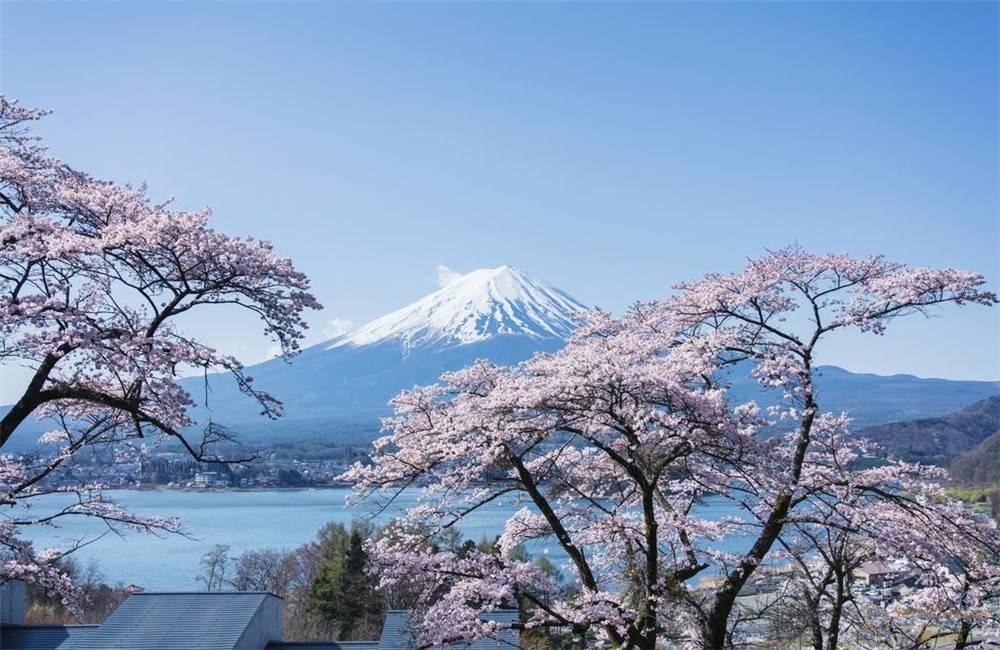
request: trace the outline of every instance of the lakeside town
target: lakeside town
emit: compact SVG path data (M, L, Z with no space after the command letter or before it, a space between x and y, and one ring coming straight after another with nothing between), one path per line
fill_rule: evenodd
M58 488L87 484L98 484L107 489L260 489L326 487L343 487L348 484L337 479L355 462L369 458L365 448L334 447L320 458L292 456L287 448L268 448L256 453L253 460L236 464L222 464L198 461L185 452L156 450L148 453L127 455L125 459L114 459L103 453L80 454L67 463L64 471L47 479L47 485Z
M170 489L215 490L350 487L351 483L340 478L356 462L371 463L370 446L318 445L314 443L306 451L295 445L265 447L256 453L254 460L230 465L196 461L187 452L157 450L141 454L130 454L124 459L98 453L76 455L67 465L65 471L47 478L46 484L55 488L72 487L83 484L97 484L106 489ZM995 525L1000 522L1000 487L989 483L976 487L958 482L948 489L950 495L961 500L971 511L991 517ZM859 462L876 465L887 461L883 455L870 454L860 456Z

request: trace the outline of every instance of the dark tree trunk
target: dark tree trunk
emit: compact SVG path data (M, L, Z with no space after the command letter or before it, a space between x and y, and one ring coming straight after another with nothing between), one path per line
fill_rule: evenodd
M655 650L658 626L656 591L659 580L658 539L658 522L656 518L653 488L651 485L643 485L643 502L646 544L645 588L646 592L646 599L645 612L639 622L640 637L638 647L644 650Z
M812 646L814 650L824 650L824 640L822 627L818 617L814 616L811 624L812 638Z
M842 617L843 608L847 600L846 576L840 571L838 571L836 587L836 593L833 604L830 623L827 629L827 637L826 650L837 650L839 639L840 624Z
M963 622L956 638L954 649L957 650L964 650L969 647L973 647L970 643L970 638L972 630L972 625L967 622Z
M728 628L728 620L740 591L757 568L764 560L785 526L786 518L792 507L792 491L787 489L777 496L771 511L758 537L748 553L719 589L703 626L702 641L704 647L716 650L724 647ZM800 478L811 439L811 431L818 409L814 396L811 375L811 360L808 350L804 356L804 364L810 376L804 382L804 406L805 414L801 423L795 453L790 470L790 477L795 484Z
M39 397L48 378L58 361L72 349L68 345L64 344L59 347L58 352L48 354L36 370L32 378L21 397L4 416L0 422L0 448L3 447L21 423L31 415L42 403Z

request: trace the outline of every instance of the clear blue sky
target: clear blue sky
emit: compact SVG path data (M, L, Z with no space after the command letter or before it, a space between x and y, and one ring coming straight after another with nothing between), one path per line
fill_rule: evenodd
M437 264L464 271L503 264L517 265L590 303L618 312L633 300L663 296L673 282L740 266L747 257L796 241L811 249L885 254L915 264L965 266L1000 280L997 3L524 4L170 3L2 3L2 91L54 111L41 128L56 155L87 171L122 181L148 181L153 197L176 196L180 207L212 206L219 229L270 239L310 275L327 312L314 318L318 330L332 318L363 322L433 291ZM1000 313L950 310L943 319L907 323L883 339L851 337L830 345L823 360L855 370L964 378L1000 378ZM267 354L258 330L223 321L197 324L215 341L252 361Z

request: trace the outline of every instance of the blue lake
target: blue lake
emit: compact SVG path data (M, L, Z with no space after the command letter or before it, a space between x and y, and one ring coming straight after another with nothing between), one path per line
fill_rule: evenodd
M85 563L96 559L107 582L135 583L149 590L188 590L198 588L199 559L216 544L229 545L234 556L248 549L270 548L291 549L312 540L323 525L332 521L347 525L354 519L372 517L371 505L349 507L345 502L349 489L299 490L203 492L173 490L151 491L115 490L105 494L136 514L180 517L189 536L167 535L160 537L132 532L120 537L111 532L74 555ZM58 527L35 527L26 533L38 548L67 546L77 540L90 538L107 530L103 523L91 519L64 518ZM463 536L475 540L501 534L508 516L521 506L489 504L469 517L459 526ZM708 498L698 509L703 516L713 519L740 515L730 502L720 497ZM402 494L393 507L374 518L376 522L384 523L399 515L402 510L416 503L419 493L415 490ZM547 553L554 562L560 563L566 558L557 544L540 543L530 548L534 554ZM741 539L722 542L721 547L734 550L745 546Z

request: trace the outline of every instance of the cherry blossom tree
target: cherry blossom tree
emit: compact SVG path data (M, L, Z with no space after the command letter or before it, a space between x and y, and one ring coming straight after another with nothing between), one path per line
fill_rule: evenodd
M36 580L70 597L69 584L53 565L66 551L37 551L17 534L24 526L51 523L68 516L93 516L112 524L154 532L179 530L176 520L134 517L104 498L98 486L54 487L50 478L80 450L106 445L120 453L140 452L166 440L175 441L201 462L238 462L244 458L226 456L218 450L232 436L216 424L194 422L187 412L195 400L177 381L184 374L227 371L269 418L280 415L280 402L255 388L238 361L182 330L180 317L213 306L245 310L262 322L264 334L279 344L284 357L294 356L305 329L303 310L319 308L305 276L266 242L228 236L209 228L209 211L179 211L148 199L145 189L119 185L85 174L51 157L29 127L45 114L0 96L0 364L31 368L32 374L18 400L0 417L0 449L30 417L44 420L51 430L40 439L54 452L27 457L0 454L0 503L11 508L0 520L0 577ZM58 492L62 510L41 515L28 508L32 501Z
M873 535L883 553L891 553L894 542L903 546L895 554L918 579L917 588L890 606L890 614L894 625L908 637L926 642L928 638L949 638L958 650L983 644L1000 645L1000 531L971 513L958 502L945 501L936 493L934 502L921 509L918 517L907 519L909 535ZM901 529L900 517L881 517L878 532ZM933 628L933 634L926 632L928 627Z
M976 516L959 503L948 500L936 481L944 477L938 468L910 466L911 478L905 489L883 495L885 480L864 490L840 491L837 503L803 508L792 514L778 541L783 552L774 557L784 584L779 598L765 599L759 611L760 617L789 632L809 637L815 650L833 650L845 643L851 647L918 648L934 640L950 640L959 648L972 642L973 633L997 641L1000 637L994 614L1000 607L1000 533L985 518ZM855 571L868 563L875 563L894 576L888 585L875 585L875 590L855 578ZM768 581L767 570L758 570L756 576Z
M913 268L878 257L810 254L793 246L750 262L744 271L679 285L677 294L661 302L637 305L621 320L593 311L565 348L507 369L483 362L442 377L442 383L405 392L395 399L395 415L384 422L388 434L375 443L373 464L354 466L344 477L355 482L355 497L390 501L408 486L424 489L424 502L408 511L397 535L376 541L371 550L385 587L421 575L426 585L424 610L415 627L426 644L493 635L495 624L479 621L479 612L522 600L534 605L528 626L558 626L626 649L684 644L716 649L734 643L737 598L756 572L781 553L779 538L792 524L828 526L854 521L875 504L900 518L917 516L930 504L927 469L897 462L873 469L854 469L864 444L851 439L848 416L821 412L813 365L818 345L844 328L882 334L894 320L945 304L995 304L980 275L959 270ZM456 525L480 507L502 499L525 504L508 522L497 553L470 553L462 557L426 544L427 535ZM571 595L561 592L548 576L513 551L538 539L557 543L569 559L566 569L576 580ZM780 403L764 412L754 403L732 403L726 374L748 366L759 383L778 394ZM711 495L731 501L744 515L716 521L699 513L699 503ZM723 551L720 539L743 538L745 551ZM694 578L714 574L713 586L696 588Z
M779 472L780 481L757 508L762 530L712 599L704 625L706 645L717 647L724 644L725 624L737 596L756 566L763 562L796 506L817 504L817 495L829 493L835 498L846 489L864 489L891 502L899 499L888 488L916 489L921 482L904 480L908 468L902 464L868 471L875 483L866 487L842 463L830 461L830 444L825 451L819 446L847 422L834 423L830 416L822 414L815 385L813 364L816 347L831 334L849 327L881 335L895 319L924 312L943 303L994 305L997 296L981 288L985 281L979 274L953 269L913 268L878 257L855 259L842 255L815 255L790 247L751 262L743 272L729 275L711 274L701 281L681 285L681 293L665 306L673 322L691 337L704 332L725 333L733 338L727 350L735 356L754 360L757 379L783 391L787 407L782 416L795 422L795 432L786 437L785 457ZM797 317L800 310L805 310L805 318Z

